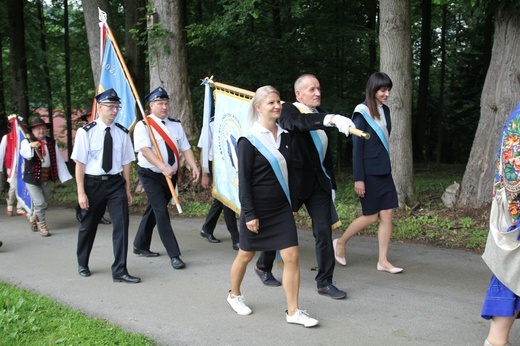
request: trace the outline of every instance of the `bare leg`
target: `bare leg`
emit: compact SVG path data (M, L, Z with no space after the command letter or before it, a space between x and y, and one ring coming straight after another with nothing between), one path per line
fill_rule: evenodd
M298 308L298 303L300 280L299 259L298 246L294 246L279 251L284 263L282 283L285 293L287 301L288 309L288 315L292 316Z
M231 288L231 292L232 296L236 296L241 295L240 288L244 276L247 268L248 263L251 261L255 254L255 251L244 251L240 249L238 252L236 257L232 265L230 274Z
M518 315L519 311L515 311L515 316L509 317L504 317L496 316L492 318L489 333L486 340L494 346L502 346L507 344L510 331L515 320Z
M379 264L387 268L393 268L394 266L389 262L387 258L388 250L392 233L392 218L393 210L391 209L380 211L380 223L378 227L379 254Z
M345 258L345 248L347 243L350 239L352 237L368 226L376 222L378 218L378 214L371 215L364 215L357 218L353 221L338 240L337 245L337 251L336 256Z

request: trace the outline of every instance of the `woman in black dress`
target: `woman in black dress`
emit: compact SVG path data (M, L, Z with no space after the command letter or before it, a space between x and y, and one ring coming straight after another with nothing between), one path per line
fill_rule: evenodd
M355 108L352 120L359 130L367 132L371 135L370 140L353 137L353 154L354 188L361 201L363 215L355 219L340 238L333 240L333 245L336 259L339 264L346 265L344 253L346 244L350 238L366 227L380 220L378 228L379 254L377 270L394 274L401 273L404 269L393 266L387 259L387 254L392 232L392 219L393 209L398 207L397 193L391 173L391 166L389 148L389 137L391 130L390 110L384 103L388 100L393 83L387 74L378 72L371 75L366 85L366 100Z
M264 86L257 90L251 102L250 115L254 123L250 130L238 141L239 198L241 203L239 250L237 256L232 265L230 274L231 288L227 300L231 307L240 315L248 315L253 312L245 303L240 288L247 266L257 251L279 250L284 263L283 279L282 283L286 296L288 307L285 320L289 323L301 324L309 328L319 323L298 307L298 300L300 280L297 231L291 207L288 186L288 160L290 153L290 135L275 122L281 115L281 104L279 92L271 86Z

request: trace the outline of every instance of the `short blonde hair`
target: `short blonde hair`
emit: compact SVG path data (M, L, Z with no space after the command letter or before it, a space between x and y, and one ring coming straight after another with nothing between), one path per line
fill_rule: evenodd
M263 102L270 94L275 93L280 97L280 93L273 87L269 85L265 86L264 86L257 89L253 98L251 101L249 112L249 116L252 123L253 123L258 120L259 116L259 114L257 110L256 109L256 105L257 105Z

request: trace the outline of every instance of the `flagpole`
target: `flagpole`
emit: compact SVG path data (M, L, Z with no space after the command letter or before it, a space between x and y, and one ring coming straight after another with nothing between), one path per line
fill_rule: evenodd
M141 103L137 90L134 84L132 79L117 43L109 26L105 22L104 24L107 31L107 35L110 39L115 49L117 57L123 69L126 78L129 83L130 87L139 107L139 108L148 130L155 150L158 157L163 163L164 161L162 156L150 125ZM165 176L166 180L176 206L179 213L182 213L182 208L178 197L175 191L171 178ZM180 162L178 162L178 167L180 170Z
M30 144L31 142L31 134L27 129L25 125L24 125L16 119L17 122L19 127L21 128ZM39 159L42 163L45 162L44 158L42 154L41 148L34 148L34 150Z

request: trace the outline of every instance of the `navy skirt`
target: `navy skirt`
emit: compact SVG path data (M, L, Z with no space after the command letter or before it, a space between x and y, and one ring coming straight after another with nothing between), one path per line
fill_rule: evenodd
M508 288L493 275L491 279L483 305L481 315L484 319L488 320L495 316L506 317L511 317L515 315L515 310L520 311L520 297L518 296ZM520 319L520 314L516 317Z
M391 174L385 175L365 175L365 196L360 199L362 207L363 215L370 215L377 214L379 211L393 209L398 207L398 200L395 185Z

